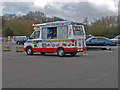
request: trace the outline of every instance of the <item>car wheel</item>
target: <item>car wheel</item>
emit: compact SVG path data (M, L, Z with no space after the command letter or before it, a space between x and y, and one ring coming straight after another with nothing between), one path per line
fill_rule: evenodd
M24 43L21 44L24 45Z
M33 55L33 51L31 47L28 47L26 50L27 55Z
M18 40L17 44L20 45L21 44Z
M111 49L110 45L106 45L106 50L111 50Z
M78 52L74 52L70 53L71 56L75 56L77 53Z
M60 48L57 50L57 54L61 57L65 56L65 52L64 49Z

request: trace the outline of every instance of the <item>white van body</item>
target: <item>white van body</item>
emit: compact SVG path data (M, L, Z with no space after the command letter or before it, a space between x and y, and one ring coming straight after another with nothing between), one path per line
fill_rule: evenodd
M54 22L39 24L33 24L34 30L35 30L27 41L25 42L24 47L24 51L29 55L30 55L36 52L41 52L43 54L51 52L57 52L59 56L63 56L67 53L69 53L73 56L77 54L77 52L83 51L86 50L86 38L85 34L84 25L81 23L70 21L60 21L58 22Z

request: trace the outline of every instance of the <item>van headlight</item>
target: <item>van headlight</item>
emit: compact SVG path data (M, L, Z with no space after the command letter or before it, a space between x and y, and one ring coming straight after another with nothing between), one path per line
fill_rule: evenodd
M26 43L23 44L26 45Z

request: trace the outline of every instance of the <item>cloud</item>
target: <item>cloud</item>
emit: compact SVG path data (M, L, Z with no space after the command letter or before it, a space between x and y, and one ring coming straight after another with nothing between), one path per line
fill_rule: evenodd
M106 16L117 15L117 10L115 11L113 11L106 7L109 7L103 4L101 5L95 5L94 3L86 2L71 2L63 3L59 2L55 2L50 4L49 4L46 6L44 11L45 11L47 15L51 16L53 15L54 17L54 15L62 17L66 19L71 20L83 21L84 18L87 17L90 19L92 19L92 20L96 18L97 20L97 18L101 18L102 16Z
M85 0L85 2L81 1L83 0L78 1L80 0L74 0L74 2L67 1L61 2L61 0L57 2L54 1L56 0L43 0L41 1L42 3L40 4L40 0L36 0L33 2L7 2L3 3L3 14L7 13L24 14L28 13L30 11L39 11L43 12L48 16L56 16L61 17L68 20L81 21L83 21L85 17L87 17L91 20L98 19L102 17L103 16L109 16L113 15L117 16L118 11L117 13L118 8L116 7L117 3L116 5L117 0L109 0L109 3L108 0L101 1L97 2L99 0Z
M20 14L18 15L22 14L25 14L29 12L31 6L34 5L33 2L3 2L2 5L4 7L2 11L3 14Z
M3 0L5 1L2 0L2 2L34 2L34 0Z
M49 2L53 2L53 0L44 0L42 1L38 0L34 0L34 5L39 7L44 8Z
M4 8L0 2L0 15L2 15L2 9Z
M118 15L120 15L120 3L119 1L118 8Z
M114 5L118 3L118 1L116 0L103 0L105 1L101 0L89 0L89 2L93 4L97 7L105 6L105 7L111 11L115 12L119 9Z

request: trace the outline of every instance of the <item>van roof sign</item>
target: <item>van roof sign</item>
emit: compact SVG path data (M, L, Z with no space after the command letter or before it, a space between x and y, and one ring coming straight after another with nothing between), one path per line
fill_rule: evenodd
M68 25L72 23L68 22L56 23L58 22L54 23L49 23L45 25L48 26L55 26Z
M68 25L72 25L70 24L75 25L84 25L84 24L76 22L70 21L58 21L60 22L56 21L58 22L52 22L40 24L33 24L34 29L39 29L41 27L48 27L57 26Z

